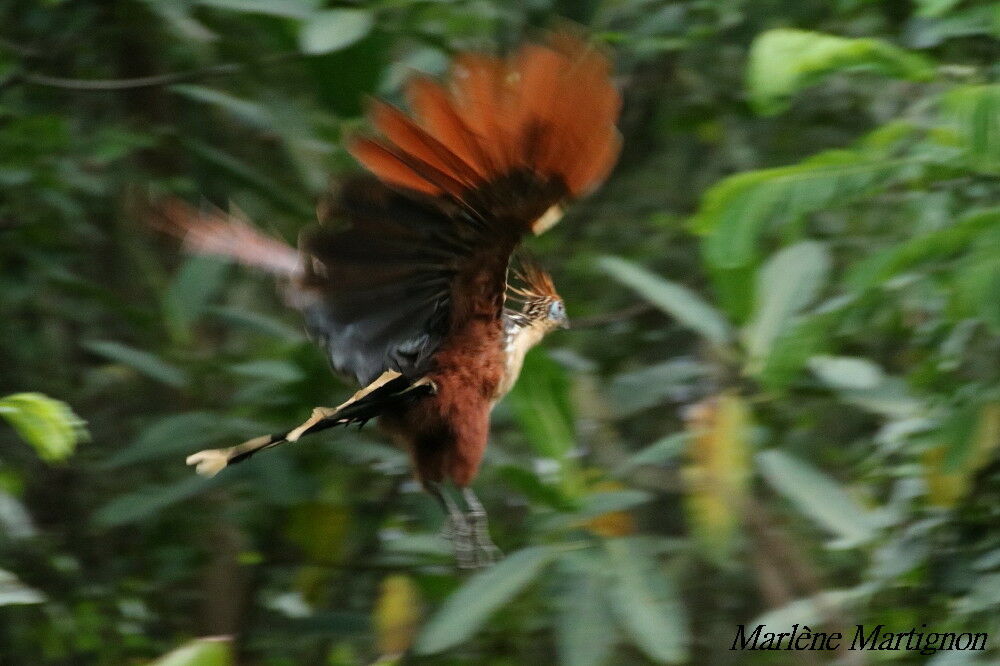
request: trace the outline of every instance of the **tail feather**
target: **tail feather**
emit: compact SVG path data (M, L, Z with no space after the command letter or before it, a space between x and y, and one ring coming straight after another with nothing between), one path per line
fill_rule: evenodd
M302 271L298 250L280 240L265 235L236 214L228 214L220 210L200 211L177 199L170 199L158 207L157 215L150 221L153 226L182 240L186 250L192 253L227 257L245 265L261 269L280 276L293 277L300 275Z
M301 437L337 426L355 424L362 425L390 408L433 392L436 388L428 379L422 379L414 382L393 371L387 371L376 380L356 393L346 402L335 408L316 408L306 422L286 432L257 437L231 447L199 451L187 457L186 463L194 467L199 475L212 477L227 467L248 459L261 451L288 442L298 441Z

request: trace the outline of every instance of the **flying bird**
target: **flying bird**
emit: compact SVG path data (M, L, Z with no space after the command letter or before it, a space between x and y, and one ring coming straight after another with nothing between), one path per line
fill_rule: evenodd
M324 217L333 219L301 234L298 250L263 234L237 216L216 212L202 213L176 200L162 206L161 226L183 238L187 251L222 255L285 277L287 301L303 314L308 332L324 348L333 370L364 387L336 408L316 408L306 422L286 432L259 437L233 447L197 452L186 459L201 474L209 476L260 451L334 426L378 420L381 430L409 452L416 477L444 509L459 566L479 566L491 562L497 552L489 538L485 511L471 489L487 444L491 409L515 384L526 352L553 330L567 325L566 310L549 276L533 261L514 256L525 236L542 233L558 221L566 204L596 189L614 165L621 146L616 124L620 103L606 55L570 30L551 32L543 42L528 43L506 58L478 53L457 55L445 82L418 75L407 82L405 91L412 116L384 102L374 102L369 113L375 134L353 138L347 149L370 173L346 181ZM451 483L467 505L464 511L445 487Z

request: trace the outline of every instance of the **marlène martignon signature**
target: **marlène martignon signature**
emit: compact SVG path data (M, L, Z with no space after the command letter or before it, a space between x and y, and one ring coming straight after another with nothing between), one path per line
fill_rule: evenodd
M850 650L885 651L916 651L923 655L932 655L939 651L966 650L984 651L987 647L988 633L952 632L941 632L927 631L927 625L922 623L920 631L915 626L907 631L894 632L888 630L881 624L868 628L864 625L856 625L853 635L846 639L842 632L826 632L812 631L808 625L793 624L789 631L778 632L766 630L767 625L757 625L750 630L743 624L737 626L735 636L730 650L744 650L831 651L840 650L845 644L845 640L850 640L846 647Z

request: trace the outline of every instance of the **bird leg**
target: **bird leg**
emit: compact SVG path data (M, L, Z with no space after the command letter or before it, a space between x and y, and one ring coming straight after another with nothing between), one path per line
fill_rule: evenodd
M502 555L501 551L492 541L489 534L487 512L470 487L464 487L463 496L469 510L467 514L468 522L471 528L474 558L478 567L490 566L495 563Z
M464 513L439 483L429 482L424 485L427 490L438 502L446 514L446 520L441 533L443 537L449 540L452 544L457 564L461 569L469 569L477 567L474 555L472 529Z

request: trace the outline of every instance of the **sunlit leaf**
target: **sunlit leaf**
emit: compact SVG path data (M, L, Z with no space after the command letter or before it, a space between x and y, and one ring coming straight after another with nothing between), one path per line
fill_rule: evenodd
M759 271L756 284L755 311L744 333L745 346L752 362L757 364L758 369L770 352L772 346L782 331L788 328L792 320L804 307L813 302L825 284L830 268L831 260L824 245L812 241L804 241L781 250L770 259Z
M149 664L149 666L230 666L234 663L231 645L229 638L203 638L192 641Z
M177 388L183 387L188 381L185 373L176 367L162 360L153 354L115 341L89 341L82 343L84 347L94 353L113 361L129 366L145 376L170 386Z
M291 18L307 18L312 15L320 4L320 0L196 0L197 4L210 7L243 13L260 14Z
M969 160L973 167L988 173L1000 173L1000 83L991 85L965 86L955 88L944 96L942 102L946 117L955 124L969 154ZM1000 13L994 7L995 13Z
M841 357L820 355L812 357L808 363L809 367L823 383L834 388L853 389L873 389L880 385L885 377L881 367L866 359L854 357Z
M853 39L815 32L791 29L772 29L757 37L751 47L747 78L748 87L755 106L763 114L774 114L783 110L791 96L806 87L813 85L826 76L838 72L868 72L899 78L922 81L931 78L934 72L932 63L920 55L908 52L881 40L866 38Z
M711 342L718 345L725 345L732 335L729 325L720 313L691 290L686 287L660 277L635 264L616 257L604 257L599 260L600 267L618 281L633 289L643 297L687 327L702 335Z
M683 663L687 658L688 632L686 614L677 594L674 583L662 571L658 571L655 562L644 553L638 543L626 538L606 541L609 568L615 577L611 597L614 609L621 625L641 650L658 663Z
M832 150L820 154L794 165L746 172L728 177L707 190L697 213L691 223L695 230L706 235L704 249L706 259L714 268L730 270L749 264L755 259L758 240L766 228L789 223L816 211L839 206L884 187L911 172L922 163L922 157L886 157L868 154L864 151Z
M12 573L6 570L0 569L0 606L13 605L22 605L44 603L47 599L42 593L26 585L22 582Z
M536 546L524 549L510 555L492 567L475 575L447 600L426 625L418 638L415 648L418 654L431 654L443 651L460 643L470 637L488 620L490 616L530 583L556 557L557 551L545 546Z
M363 9L349 9L345 8L324 10L315 14L305 21L300 30L299 41L301 50L306 54L315 55L323 54L342 49L364 38L371 30L374 24L374 18L371 12Z
M802 461L776 449L771 449L757 454L756 459L760 471L769 484L805 515L839 538L833 545L842 548L854 547L867 543L876 535L874 518L863 509L830 477Z
M0 398L0 414L36 452L44 460L51 462L63 460L72 454L78 442L87 436L84 427L85 422L77 416L67 404L39 393L19 393Z

